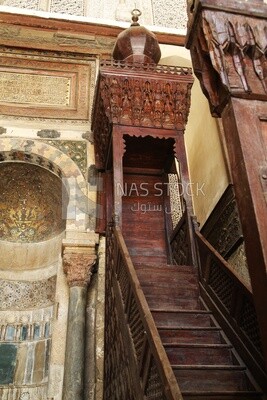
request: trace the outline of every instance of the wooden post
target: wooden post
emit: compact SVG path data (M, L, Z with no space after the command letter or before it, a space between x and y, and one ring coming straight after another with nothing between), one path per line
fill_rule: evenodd
M123 167L122 160L124 151L123 138L122 134L120 130L120 127L115 125L113 128L113 134L112 138L113 148L113 180L114 184L113 188L114 192L114 209L115 221L118 226L122 227L122 206L123 184Z
M209 100L211 111L214 116L221 116L224 128L234 186L244 237L249 270L253 292L255 306L259 324L265 361L267 366L267 315L266 311L267 297L267 206L266 202L267 184L267 152L266 148L267 138L267 86L265 69L266 65L265 49L267 45L266 32L267 5L260 1L235 2L231 0L199 0L193 9L189 10L189 27L186 47L190 48L195 73L199 79L204 93Z

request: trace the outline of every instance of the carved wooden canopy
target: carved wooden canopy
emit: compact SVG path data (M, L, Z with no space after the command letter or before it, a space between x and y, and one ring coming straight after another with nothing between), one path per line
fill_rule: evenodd
M98 81L94 105L92 129L94 133L95 144L96 164L97 168L103 169L107 155L113 124L126 126L154 128L170 130L184 131L190 105L190 90L193 82L192 71L190 68L173 67L165 66L158 66L150 64L133 64L111 61L105 61L101 66Z
M248 99L267 100L267 63L266 59L267 43L267 37L266 33L267 27L267 5L260 0L244 2L238 2L231 0L197 0L189 8L189 27L186 47L190 48L195 74L199 79L204 93L209 100L212 114L219 117L230 96Z

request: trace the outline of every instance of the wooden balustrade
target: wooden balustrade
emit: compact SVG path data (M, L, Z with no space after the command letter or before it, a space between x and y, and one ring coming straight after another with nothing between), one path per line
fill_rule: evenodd
M212 246L203 236L200 232L196 231L195 234L197 244L199 260L201 295L212 310L216 312L216 317L228 336L240 353L243 358L257 376L259 383L264 387L266 387L267 378L262 351L258 322L253 300L253 295L251 289L234 271L231 266Z
M255 374L255 376L260 385L267 390L267 375L264 363L258 322L253 300L253 295L251 290L234 271L228 262L223 258L194 226L195 224L186 209L173 232L170 239L170 243L173 261L178 265L198 265L199 273L201 295L207 305L215 314L217 320L224 330L248 366Z
M191 216L190 216L186 207L182 215L182 216L170 237L170 245L172 253L173 262L178 265L192 265L197 266L197 261L196 252L194 238L194 230Z
M166 354L150 311L131 260L120 229L111 223L107 232L106 292L105 325L105 368L104 399L109 400L125 399L130 400L136 399L157 400L178 400L182 398L178 385Z

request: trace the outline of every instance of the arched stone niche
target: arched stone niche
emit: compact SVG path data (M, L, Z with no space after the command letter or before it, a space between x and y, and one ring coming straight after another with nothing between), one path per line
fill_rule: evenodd
M34 164L28 164L24 162L7 162L0 164L0 191L1 195L0 208L0 240L23 243L36 242L47 240L61 233L65 229L66 223L66 208L68 196L64 186L59 178L47 170Z
M66 224L66 211L68 203L68 193L59 175L53 172L52 163L50 170L39 165L18 160L0 161L0 244L1 250L0 273L0 342L0 370L5 372L0 374L0 399L5 399L8 393L21 400L27 394L29 400L42 400L47 398L49 364L51 349L52 325L55 301L58 263L60 255L62 238L65 234Z

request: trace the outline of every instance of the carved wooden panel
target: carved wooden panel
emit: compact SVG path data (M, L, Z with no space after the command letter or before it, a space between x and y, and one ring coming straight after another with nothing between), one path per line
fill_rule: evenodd
M127 126L127 133L135 136L174 137L177 131L183 132L186 123L190 105L190 94L193 81L191 68L160 66L149 64L135 64L104 60L101 66L95 99L94 112L92 127L94 134L95 142L96 164L98 168L104 168L104 163L108 152L112 124Z
M74 119L88 119L89 115L89 107L91 71L91 67L89 63L86 65L63 62L47 59L43 61L32 58L10 57L6 56L2 53L0 56L0 113L10 115L37 117L59 118Z
M201 1L202 12L199 18L191 18L192 22L191 31L188 36L187 46L190 47L195 73L200 80L204 94L208 97L213 115L219 115L226 104L230 95L250 99L267 100L266 56L266 47L267 43L266 32L266 17L267 8L264 3L254 8L252 3L238 5L239 13L231 6L234 2L226 1L224 7L215 2ZM257 13L257 18L253 17Z
M243 240L241 225L234 193L232 184L228 186L228 187L217 204L203 227L201 232L217 251L224 257L228 258Z

